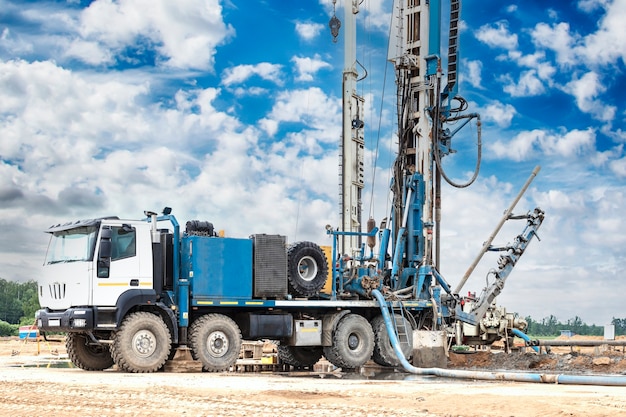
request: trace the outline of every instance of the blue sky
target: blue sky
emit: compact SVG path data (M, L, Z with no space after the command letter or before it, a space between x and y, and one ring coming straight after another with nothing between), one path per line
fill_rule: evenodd
M338 146L340 134L341 72L343 68L343 33L334 44L327 26L332 10L332 0L288 2L274 0L247 2L206 0L64 1L0 1L0 277L18 280L36 279L48 242L43 230L53 223L109 215L138 219L144 210L171 206L180 220L207 219L231 236L245 237L254 233L284 233L291 242L306 239L329 245L323 226L338 223ZM563 321L578 316L588 323L608 324L612 317L625 317L626 192L625 119L623 92L626 88L626 1L584 0L576 1L462 2L460 93L483 118L483 158L480 177L468 190L443 189L442 273L453 285L459 280L536 164L543 168L518 207L518 214L539 206L547 212L539 242L533 242L508 281L498 303L522 315L540 319L552 313ZM392 4L390 0L364 0L358 18L358 59L369 75L357 87L366 100L366 188L363 205L380 221L388 210L387 180L394 149L393 69L384 67ZM453 144L458 152L443 161L448 174L459 180L470 176L475 162L475 127ZM496 255L486 257L465 288L480 293L488 270L495 267ZM523 224L506 225L495 243L506 244L522 231ZM381 141L378 161L372 158L377 140ZM343 1L338 1L337 16L343 20Z

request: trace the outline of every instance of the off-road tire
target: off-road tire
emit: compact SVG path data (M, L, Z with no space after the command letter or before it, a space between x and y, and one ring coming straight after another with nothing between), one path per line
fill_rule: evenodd
M319 293L324 286L326 282L328 274L328 264L324 252L317 244L311 242L304 241L291 244L288 249L288 281L291 292L303 297L309 297Z
M190 344L193 358L202 362L204 372L216 372L225 371L235 364L240 354L242 342L242 337L241 332L237 324L230 318L224 315L218 314L207 314L195 320L190 328Z
M382 366L397 367L401 364L391 344L383 316L379 315L370 322L374 333L375 341L372 358L374 362ZM406 359L411 358L413 347L412 328L408 321L400 315L393 315L397 323L403 320L406 327L408 343L401 343L401 349Z
M148 373L155 372L162 368L169 356L171 348L171 336L167 326L161 317L155 314L147 312L134 312L125 318L119 330L115 333L111 347L111 353L114 361L120 370L136 373Z
M341 319L337 324L333 332L332 341L332 345L323 347L323 352L326 359L334 365L345 370L355 369L360 367L366 363L372 355L374 347L374 334L370 323L363 317L357 314L348 314Z
M67 334L65 344L68 357L75 366L81 369L89 371L101 371L110 368L114 363L108 346L104 345L91 345L87 344L88 336L80 333L74 333L72 332Z
M296 346L278 345L277 350L279 359L284 363L292 366L297 369L310 367L316 364L323 356L323 348L320 346Z

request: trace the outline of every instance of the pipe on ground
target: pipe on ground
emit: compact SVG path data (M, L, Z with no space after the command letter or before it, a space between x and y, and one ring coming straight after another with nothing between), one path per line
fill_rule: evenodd
M371 294L378 300L391 344L404 369L408 372L413 374L425 376L434 376L459 379L490 380L497 381L531 382L540 383L554 383L559 384L582 385L626 386L626 377L622 376L584 375L568 375L509 372L472 371L464 370L452 370L440 368L418 368L410 364L404 356L401 350L390 315L387 308L387 304L382 294L378 290L374 289Z

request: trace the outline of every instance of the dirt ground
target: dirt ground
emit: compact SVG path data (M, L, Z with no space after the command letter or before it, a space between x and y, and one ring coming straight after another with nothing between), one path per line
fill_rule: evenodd
M249 415L326 417L331 416L437 416L454 417L511 416L626 416L626 387L542 384L457 380L418 376L397 372L378 373L368 369L356 374L332 372L322 374L302 373L179 373L131 374L110 370L102 372L89 372L74 368L58 367L67 363L63 344L27 342L14 339L0 340L0 416L143 416L148 415L171 416L245 416ZM607 350L588 348L579 350L566 347L550 354L483 352L459 355L451 354L448 368L481 369L517 369L536 372L626 374L626 360L622 348Z

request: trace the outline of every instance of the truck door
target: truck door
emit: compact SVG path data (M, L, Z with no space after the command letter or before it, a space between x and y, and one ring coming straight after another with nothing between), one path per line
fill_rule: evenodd
M141 287L140 261L137 228L129 225L103 226L103 229L110 229L110 233L101 233L102 236L110 235L110 261L106 267L98 266L94 274L93 297L93 306L114 306L120 294L130 289ZM102 240L99 246L104 246Z

